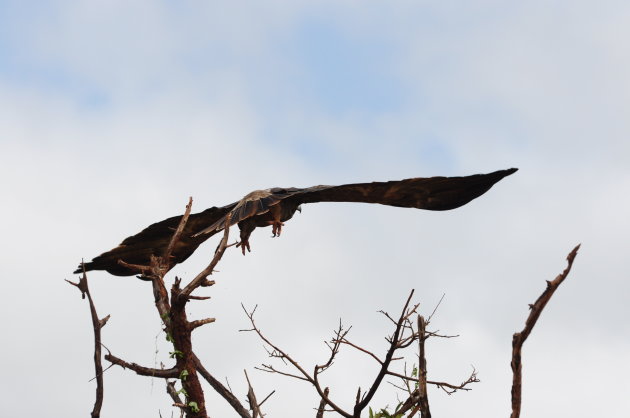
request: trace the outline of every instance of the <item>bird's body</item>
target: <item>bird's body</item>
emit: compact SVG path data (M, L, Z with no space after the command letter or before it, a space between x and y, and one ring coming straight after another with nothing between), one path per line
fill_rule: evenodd
M173 264L183 262L206 240L226 227L226 220L230 218L230 225L239 224L242 251L249 250L249 237L255 228L272 225L274 235L279 235L284 222L290 220L301 204L320 202L351 202L374 203L392 206L424 209L438 211L449 210L462 206L483 194L504 177L513 173L518 169L508 169L486 174L480 174L462 177L444 177L414 178L396 181L352 184L337 186L316 186L308 188L275 188L253 191L237 202L221 207L213 207L199 213L190 215L183 232L172 253ZM182 217L176 216L151 225L136 235L127 238L117 247L95 258L85 265L86 270L105 270L114 275L129 276L138 273L119 263L119 259L129 264L148 265L152 256L162 255Z

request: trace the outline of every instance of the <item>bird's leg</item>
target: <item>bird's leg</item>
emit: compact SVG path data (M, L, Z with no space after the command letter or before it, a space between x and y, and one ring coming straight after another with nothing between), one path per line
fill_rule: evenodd
M275 205L270 207L270 212L272 216L272 220L268 221L268 224L272 225L272 231L273 237L279 237L281 234L282 227L285 224L281 222L281 217L282 213L280 205Z
M237 246L235 247L241 247L242 253L244 256L246 248L248 252L251 252L251 250L248 239L241 239L241 241L235 245Z
M242 254L245 255L245 251L251 252L251 250L249 242L249 238L251 234L256 227L253 222L251 217L249 220L243 221L238 224L240 231L240 242L236 246L241 248Z
M269 221L269 224L272 225L272 231L273 237L279 237L281 234L282 226L284 226L284 223L277 221L273 220L275 221Z

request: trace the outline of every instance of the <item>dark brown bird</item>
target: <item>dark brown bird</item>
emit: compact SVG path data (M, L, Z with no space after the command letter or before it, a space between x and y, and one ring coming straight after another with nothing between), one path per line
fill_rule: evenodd
M320 202L357 202L440 211L453 209L464 205L483 194L504 177L517 172L516 167L487 174L479 174L462 177L444 177L414 178L396 181L351 184L336 186L316 186L308 188L275 188L253 191L237 202L221 207L214 207L190 216L180 239L172 254L174 264L184 262L204 241L225 228L226 218L230 214L230 225L238 224L240 231L240 244L243 254L250 249L249 238L254 229L271 225L273 236L279 236L285 222L292 217L301 204ZM129 276L138 273L119 264L118 260L137 265L149 265L151 256L163 254L182 216L175 216L151 225L136 235L128 237L117 247L96 257L85 265L86 270L105 270L114 275ZM82 272L81 265L74 273Z

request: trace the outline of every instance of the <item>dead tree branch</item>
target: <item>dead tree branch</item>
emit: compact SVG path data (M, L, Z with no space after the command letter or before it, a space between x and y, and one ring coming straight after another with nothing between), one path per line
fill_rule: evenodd
M402 328L404 323L415 310L417 305L412 310L408 310L409 305L415 290L412 290L402 310L399 320L397 321L395 330L390 340L390 346L382 363L381 368L374 381L360 402L356 403L354 407L354 416L359 417L361 412L369 403L373 397L385 376L386 375L394 354L398 346Z
M179 378L186 398L184 403L175 401L175 405L182 408L188 418L207 418L203 390L197 372L202 366L193 352L191 334L193 330L203 325L214 322L214 318L208 318L200 320L189 321L186 313L186 303L192 299L206 299L206 297L190 295L194 290L201 286L212 286L214 282L207 279L208 275L212 273L226 250L229 233L229 227L225 228L222 240L209 266L194 278L183 290L180 286L181 279L176 277L170 292L170 298L164 282L164 276L173 267L172 258L172 253L177 246L190 215L192 204L192 198L190 198L184 214L180 220L167 247L161 256L151 256L149 266L130 265L119 260L121 264L138 271L141 279L151 281L155 304L169 341L174 345L171 355L176 361L175 366L167 370L151 369L127 362L110 354L105 358L113 363L129 368L142 375L169 378Z
M230 219L231 215L229 213L226 217L223 237L218 247L212 260L207 267L196 276L180 293L177 297L184 298L189 297L194 290L203 284L207 286L214 282L207 281L207 277L213 273L216 266L221 259L228 245Z
M248 386L247 398L249 403L252 414L252 418L262 418L264 415L260 409L260 405L263 403L258 403L254 390L245 369L244 372Z
M470 384L475 383L479 383L480 381L477 376L477 372L473 367L473 370L467 379L458 385L453 384L441 381L437 381L427 380L426 383L430 385L433 385L445 391L449 395L454 393L459 390L468 391L473 390L467 386ZM419 378L398 373L390 371L389 370L388 375L398 377L404 381L419 382Z
M193 201L192 197L189 197L189 201L185 208L184 214L167 247L163 255L164 260L169 264L171 259L173 250L176 244L179 240L187 222L190 215L191 210Z
M425 331L426 323L424 317L419 315L418 318L418 333L419 353L418 357L419 361L418 373L419 381L418 383L419 401L420 410L422 418L431 418L428 400L427 385L427 367L425 353L425 346L426 336Z
M247 410L234 395L233 393L207 371L198 358L195 355L195 364L197 370L219 395L221 395L242 418L252 418L252 417Z
M262 332L257 326L254 319L254 315L255 309L250 312L242 305L241 305L253 328L244 331L254 331L267 345L273 349L270 353L270 356L288 361L293 367L299 371L302 376L298 376L280 372L269 366L264 366L270 372L278 373L303 380L307 381L313 385L318 393L321 399L336 412L346 418L353 418L353 415L345 411L330 399L317 380L317 373L323 366L315 366L314 376L312 376L296 361L287 353L271 342ZM332 359L329 359L327 364L331 363ZM332 353L330 357L335 357Z
M416 314L419 304L411 305L411 300L414 294L412 289L398 318L394 319L385 311L379 311L395 325L394 333L385 339L390 343L386 354L383 360L371 351L348 340L347 335L350 328L345 330L341 323L335 332L334 337L326 344L330 351L330 355L327 361L321 365L316 365L311 375L291 356L268 339L257 326L254 320L255 307L251 312L242 307L250 321L252 327L243 331L254 331L264 343L270 357L279 359L297 370L297 375L276 368L270 364L263 364L258 370L282 375L311 383L321 398L316 417L322 417L325 411L335 412L344 417L359 418L382 383L385 376L390 375L403 379L406 389L399 386L409 394L409 398L392 415L399 416L404 413L410 413L409 418L420 412L422 418L431 418L426 385L432 384L450 394L460 390L470 390L469 384L479 382L474 369L467 380L458 385L437 381L427 380L427 373L425 349L425 341L431 337L451 338L426 330L427 321L421 316ZM352 413L347 412L331 401L328 388L323 390L318 378L320 373L332 366L341 345L347 345L373 358L381 367L370 387L364 392L358 389ZM404 374L394 372L389 369L393 361L403 357L394 357L395 351L409 347L414 342L418 342L418 367L408 376L406 369ZM411 388L408 382L416 382L415 389ZM328 405L332 409L325 409ZM412 319L413 314L418 316Z
M326 404L326 402L324 398L322 398L319 405L316 416L316 418L323 418L325 410ZM324 391L324 393L327 397L329 394L329 389L327 386Z
M169 395L173 401L173 406L175 406L180 407L180 418L183 418L185 411L185 409L181 407L183 405L185 407L178 392L175 387L176 383L176 381L168 381L167 379L166 384L166 390Z
M103 372L101 357L101 330L105 325L110 317L109 315L101 319L99 319L94 302L90 293L85 267L83 261L81 264L83 272L78 284L68 280L65 281L81 290L83 300L87 294L89 304L94 334L94 354L95 376L97 384L96 393L96 397L93 409L91 413L91 418L96 418L100 417L100 413L102 406L104 395Z
M126 369L129 369L135 372L139 375L168 379L171 378L178 378L181 371L176 367L168 369L160 369L152 368L141 366L135 363L130 363L123 360L111 354L106 354L105 359L113 364L120 366Z
M512 402L512 409L511 418L519 418L521 406L522 374L521 350L524 343L530 334L534 327L543 310L559 286L566 278L570 271L580 246L579 244L567 255L567 268L552 281L547 281L547 287L534 303L530 305L530 314L526 320L524 329L520 332L514 333L512 344L513 345L511 366L513 373L513 381L511 394Z

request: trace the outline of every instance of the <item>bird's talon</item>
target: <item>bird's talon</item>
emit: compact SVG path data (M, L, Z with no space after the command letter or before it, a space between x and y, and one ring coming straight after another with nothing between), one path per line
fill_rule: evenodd
M237 244L237 248L239 245L241 248L242 254L245 255L245 251L251 252L251 247L250 249L249 241L243 240Z

